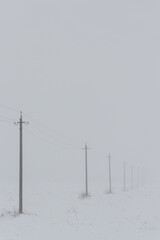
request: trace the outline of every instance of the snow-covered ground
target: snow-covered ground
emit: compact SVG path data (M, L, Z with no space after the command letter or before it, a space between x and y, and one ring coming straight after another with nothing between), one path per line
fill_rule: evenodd
M51 239L60 240L66 239L73 240L85 239L86 240L147 240L160 240L160 188L156 187L144 187L136 188L124 192L119 189L115 190L112 194L108 194L98 185L93 189L89 198L83 198L80 188L73 183L71 188L66 184L55 184L41 183L40 185L32 184L25 186L24 197L24 214L20 216L16 214L18 202L18 192L15 184L0 185L0 240L47 240Z

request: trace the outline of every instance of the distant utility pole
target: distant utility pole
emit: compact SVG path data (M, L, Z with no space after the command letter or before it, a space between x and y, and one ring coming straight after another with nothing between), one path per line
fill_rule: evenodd
M141 186L140 185L140 170L138 166L137 171L137 187Z
M20 145L19 152L20 150L19 155L19 214L22 214L23 212L23 124L28 124L28 122L23 122L22 117L22 112L20 112L20 121L15 123L15 125L18 125L19 123L20 129L19 127L20 131L19 140Z
M85 182L86 192L86 196L88 196L88 149L89 149L86 143L85 145L85 149L84 147L85 153Z
M109 192L111 193L112 192L112 188L111 177L111 155L110 154L108 155L109 163L108 161L109 165Z
M126 189L126 164L124 160L124 192Z
M131 166L131 187L133 190L133 166Z

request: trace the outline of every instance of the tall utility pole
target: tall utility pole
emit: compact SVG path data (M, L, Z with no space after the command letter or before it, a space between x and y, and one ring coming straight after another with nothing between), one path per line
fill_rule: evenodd
M133 190L133 166L131 166L131 187Z
M86 196L88 196L88 149L89 149L86 143L85 145L85 149L84 147L85 153L85 184L86 192Z
M108 161L109 165L109 192L111 193L112 192L112 188L111 177L111 155L110 154L108 155L109 163Z
M14 123L17 125L19 124L20 128L19 126L20 131L19 140L20 147L19 148L19 214L22 214L23 212L23 124L28 124L28 122L23 122L22 117L22 112L20 112L20 118L19 122Z
M124 192L126 189L126 164L124 160Z

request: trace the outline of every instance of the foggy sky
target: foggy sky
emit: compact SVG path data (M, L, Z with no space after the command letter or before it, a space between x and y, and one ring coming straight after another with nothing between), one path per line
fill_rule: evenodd
M34 0L23 1L13 0L0 0L0 87L0 103L20 110L37 120L38 124L24 114L24 119L30 123L24 132L24 171L26 179L32 179L37 180L51 178L55 180L72 180L75 175L78 182L83 178L84 156L83 147L86 141L91 149L89 152L90 178L104 180L107 173L107 161L106 156L110 152L112 156L112 163L114 167L114 177L121 178L123 161L127 162L129 168L132 164L136 169L139 165L143 171L151 172L150 177L159 177L160 157L159 145L160 135L160 113L159 109L160 95L160 70L159 66L160 60L160 35L159 30L160 14L160 3L154 0L146 1L142 0L102 1L84 0L78 1L68 0L46 1ZM5 181L9 179L16 180L18 176L18 128L12 124L0 122L0 166L2 173L0 177L1 181ZM0 115L11 117L18 120L19 112L13 111L0 107ZM45 131L53 135L52 142L56 145L49 145L27 132L27 129L48 141ZM40 128L41 132L32 127L32 122Z

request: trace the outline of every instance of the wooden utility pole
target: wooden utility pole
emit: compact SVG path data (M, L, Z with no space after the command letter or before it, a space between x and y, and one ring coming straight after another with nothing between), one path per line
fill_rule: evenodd
M19 214L22 214L23 212L23 124L28 124L28 122L23 122L22 117L22 111L20 114L20 121L14 124L21 126L18 128L20 129L19 142L20 146L19 151Z
M126 189L126 164L124 160L124 192Z
M140 185L140 170L138 166L137 171L137 187L141 186Z
M133 184L134 186L133 181L133 166L131 166L131 187L133 190Z
M109 192L111 193L112 192L112 188L111 175L111 155L110 154L108 155L109 163L108 161L109 165L109 169L108 167L109 171Z
M85 145L85 149L84 147L85 153L85 184L86 192L86 196L88 196L88 149L89 149L86 143Z

